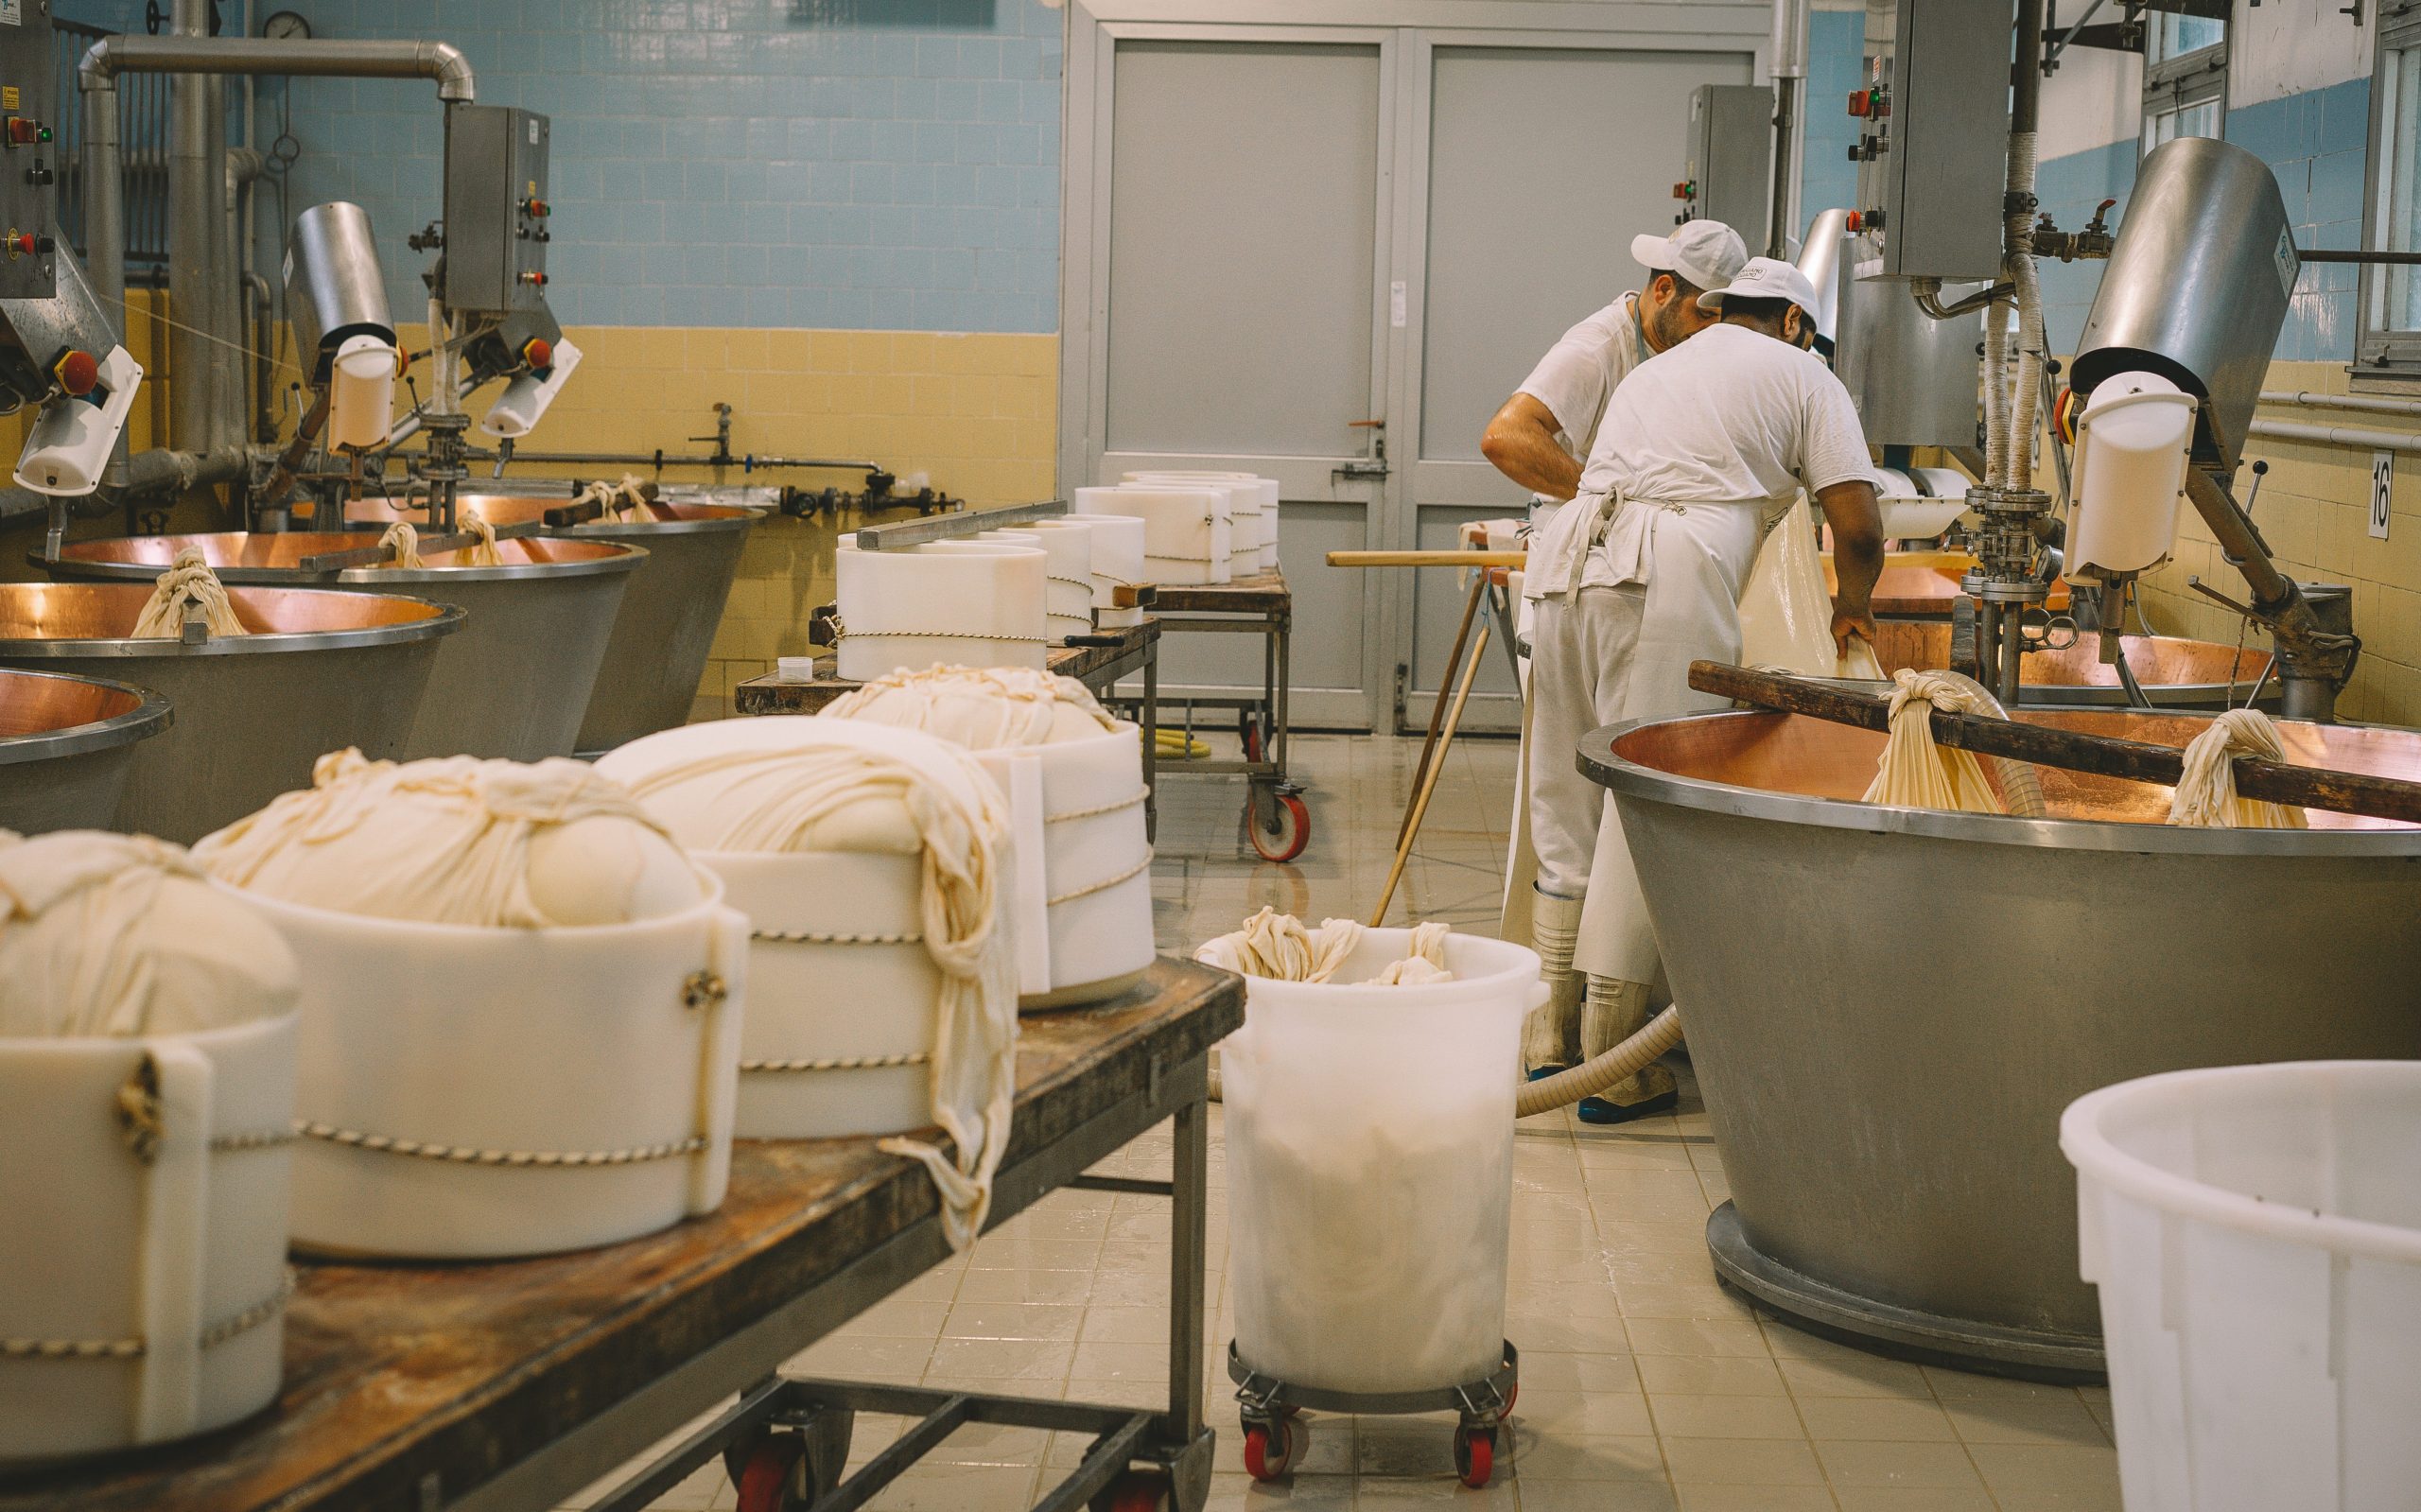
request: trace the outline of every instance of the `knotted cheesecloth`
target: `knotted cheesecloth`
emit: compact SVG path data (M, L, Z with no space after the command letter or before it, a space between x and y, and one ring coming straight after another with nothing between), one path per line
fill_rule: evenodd
M462 530L475 536L474 542L463 552L461 565L471 567L492 567L505 565L505 560L497 548L496 530L477 510L465 508L460 512L458 522Z
M2273 724L2267 716L2250 707L2231 709L2220 714L2184 748L2184 773L2174 791L2168 825L2191 827L2308 828L2308 817L2303 808L2239 797L2237 791L2232 761L2237 755L2251 756L2275 762L2286 761L2286 755Z
M915 850L920 856L919 910L923 946L943 977L929 1077L934 1118L954 1143L954 1154L906 1137L886 1138L879 1148L923 1163L941 1192L944 1232L954 1250L972 1243L987 1217L993 1179L1008 1140L1014 1093L1019 961L1001 892L1009 818L997 788L967 754L933 742L924 761L948 765L957 782L895 753L850 746L719 749L692 756L630 779L630 792L670 813L688 843L702 851Z
M1195 959L1240 974L1291 982L1328 982L1361 941L1364 926L1351 919L1329 918L1311 930L1293 915L1278 915L1266 906L1234 931L1212 939L1197 949ZM1444 923L1431 922L1414 927L1406 957L1391 964L1367 984L1414 985L1454 980L1445 964L1444 944L1450 930Z
M646 507L650 502L645 491L647 484L636 474L625 473L618 483L608 483L601 480L592 481L572 496L571 503L574 507L592 502L599 503L606 514L618 519L636 517L641 519L649 517Z
M282 936L252 909L209 882L182 848L149 837L68 830L27 839L0 830L0 1037L136 1036L205 1031L283 1015L293 1008L298 991L296 964Z
M180 638L187 605L199 606L210 635L221 636L250 634L237 616L226 591L198 547L186 546L177 552L170 569L155 579L155 587L138 616L131 635L137 638Z
M421 569L427 566L417 548L418 532L410 523L399 520L389 525L377 543L380 547L392 547L393 557L385 566L401 569Z
M1116 727L1117 721L1080 682L1035 669L934 666L921 670L897 670L834 701L823 712L827 717L846 718L919 730L971 750L1038 746L1093 736Z
M1873 781L1862 796L1865 803L2040 818L2046 811L2038 778L2030 764L1992 756L2000 783L1998 791L1986 777L1981 761L1974 753L1936 744L1929 721L1934 709L2000 718L2007 716L2000 703L1971 678L1947 670L1904 669L1896 672L1889 708L1890 735Z
M628 792L583 763L556 757L531 764L462 756L412 762L371 761L351 748L320 757L311 789L281 795L265 808L200 841L191 853L199 865L227 883L301 905L354 914L438 924L531 929L615 924L674 913L698 905L705 892L685 853Z

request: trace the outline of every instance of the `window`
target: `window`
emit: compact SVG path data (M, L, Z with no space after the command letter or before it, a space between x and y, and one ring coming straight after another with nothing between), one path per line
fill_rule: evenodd
M2179 136L2218 138L2222 134L2228 56L2227 22L2220 18L2153 10L2144 16L2144 89L2140 149L2144 154Z
M2373 83L2369 177L2362 244L2368 250L2408 252L2421 251L2421 0L2386 8L2379 18L2378 50ZM2364 265L2360 269L2356 372L2421 377L2421 266Z

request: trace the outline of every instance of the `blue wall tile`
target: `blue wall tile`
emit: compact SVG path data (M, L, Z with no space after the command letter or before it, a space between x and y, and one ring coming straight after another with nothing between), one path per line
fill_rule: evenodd
M1056 231L1064 12L1035 0L790 0L740 6L654 0L286 0L323 37L438 37L462 46L475 67L480 102L521 105L553 116L551 304L565 323L797 325L1048 333L1058 327ZM263 80L257 97L264 139L275 135L285 108L303 152L287 178L288 213L329 199L356 199L371 211L397 317L415 320L424 309L423 260L404 239L438 215L443 125L431 86L422 81ZM142 6L128 0L61 0L66 17L140 31ZM263 199L258 266L274 269L284 243L273 195Z
M1855 208L1856 165L1848 160L1847 151L1856 139L1856 121L1847 113L1848 95L1864 85L1864 14L1858 11L1816 11L1810 17L1809 59L1805 120L1807 135L1803 170L1802 204L1807 218L1827 208ZM1803 223L1792 235L1804 233Z

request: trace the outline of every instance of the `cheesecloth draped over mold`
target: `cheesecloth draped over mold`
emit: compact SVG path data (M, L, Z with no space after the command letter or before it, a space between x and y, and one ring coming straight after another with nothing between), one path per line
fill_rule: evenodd
M919 671L897 670L832 702L823 712L827 717L854 719L922 731L971 750L1038 746L1099 735L1118 723L1080 682L1035 669L934 666Z
M2238 797L2232 762L2237 756L2252 756L2278 763L2286 760L2284 748L2269 717L2254 709L2241 707L2221 713L2184 749L2184 773L2174 791L2168 825L2193 827L2306 828L2308 821L2303 808Z
M0 830L0 1037L131 1036L199 1032L287 1014L298 991L295 961L277 930L240 900L211 885L181 847L151 838L93 831L61 831L27 840Z
M971 757L934 741L921 756L848 745L713 750L688 756L630 780L630 791L671 817L675 828L696 850L749 852L914 849L919 856L919 912L924 947L943 977L929 1077L934 1118L955 1145L954 1153L904 1136L884 1138L880 1148L922 1162L940 1190L945 1234L955 1250L974 1242L988 1213L993 1179L1008 1138L1015 1087L1018 959L1001 892L1008 822L1005 800Z
M1361 941L1364 926L1350 919L1330 918L1312 930L1292 915L1278 915L1266 906L1234 931L1209 941L1196 953L1196 959L1241 974L1291 982L1328 982ZM1416 926L1409 943L1409 955L1389 965L1370 984L1409 985L1454 980L1445 965L1444 945L1450 927L1434 921Z
M627 791L581 762L556 757L531 764L460 756L406 763L372 761L349 748L319 758L311 789L281 795L267 808L199 842L194 860L222 881L305 906L360 915L439 924L532 929L616 924L673 913L696 905L705 894L684 852Z
M155 579L154 590L140 611L131 635L137 638L180 638L187 606L199 606L209 634L215 637L249 634L238 617L225 589L199 547L188 546L177 551L171 568Z

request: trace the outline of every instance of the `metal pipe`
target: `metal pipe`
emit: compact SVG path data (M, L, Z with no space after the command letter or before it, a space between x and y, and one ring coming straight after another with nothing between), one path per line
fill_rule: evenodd
M1775 102L1773 176L1767 256L1786 260L1788 232L1799 225L1804 137L1801 120L1804 113L1809 29L1809 0L1773 0L1770 55Z
M2281 391L2262 390L2258 397L2261 404L2320 408L2329 408L2408 415L2421 415L2421 399L2325 393L2308 391Z
M248 475L252 460L246 448L238 447L196 454L157 447L134 455L128 463L128 482L113 495L105 491L86 499L73 500L79 514L94 515L106 513L127 498L141 498L239 479ZM0 529L44 516L54 498L20 488L0 489Z
M113 90L85 96L85 215L88 247L87 270L104 315L122 346L128 339L125 278L126 232L117 93ZM128 480L129 440L122 428L102 478L103 490L122 488Z
M2387 431L2294 422L2256 419L2248 428L2250 437L2301 442L2361 449L2421 453L2421 431Z
M336 39L277 40L248 38L115 35L96 40L79 64L79 84L86 92L113 88L115 75L126 72L272 76L427 78L437 81L439 97L452 104L475 100L475 78L466 56L458 48L444 42Z
M220 227L223 167L214 174L210 79L199 75L182 74L171 80L171 116L168 152L170 350L172 370L170 447L204 451L217 440L211 410L218 375L216 344L217 304L213 282ZM178 43L206 42L209 0L173 0L172 28Z

